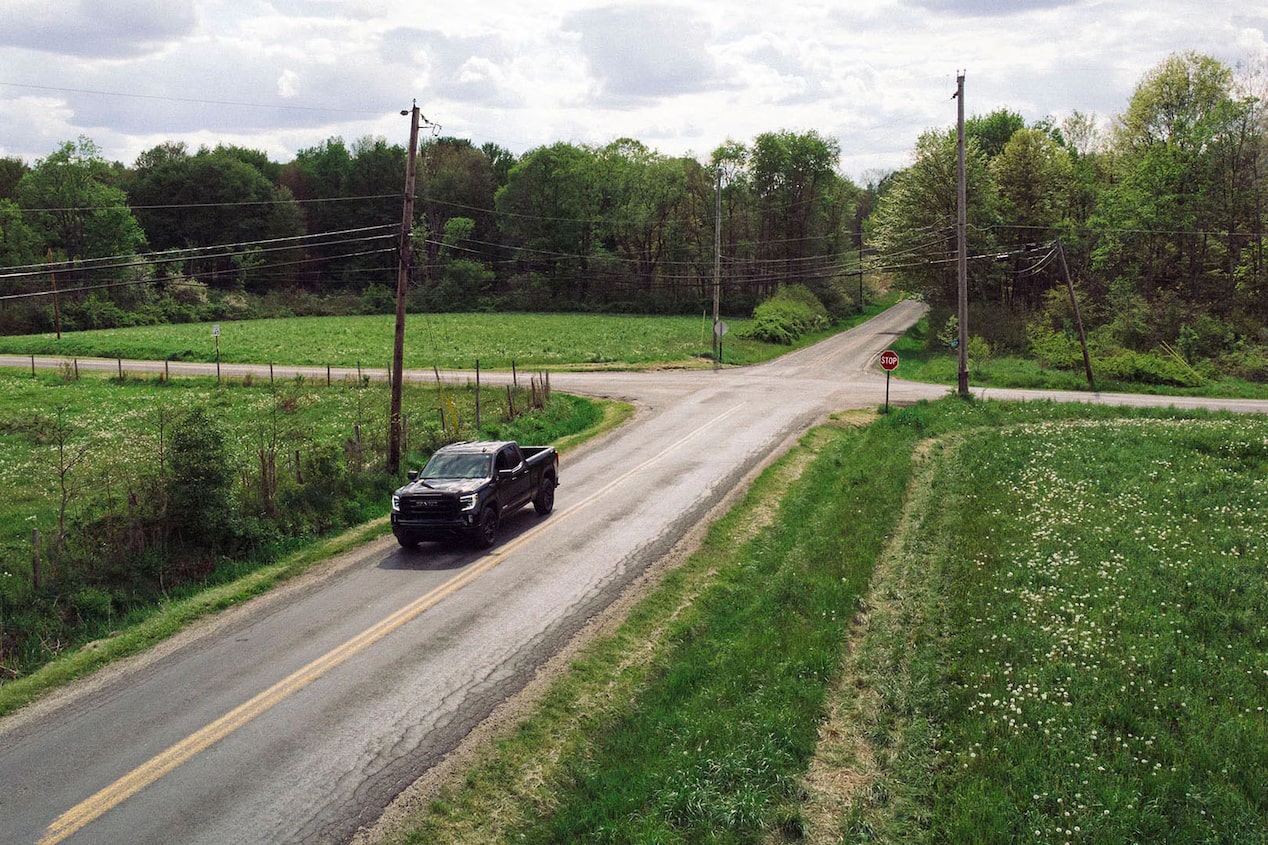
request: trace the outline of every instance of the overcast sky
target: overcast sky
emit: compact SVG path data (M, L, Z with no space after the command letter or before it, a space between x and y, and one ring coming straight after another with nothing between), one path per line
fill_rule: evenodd
M131 164L140 152L171 139L196 147L228 142L261 150L280 163L334 135L351 142L369 134L405 145L409 122L398 113L416 101L442 134L502 145L516 153L558 141L598 144L629 136L662 153L703 158L728 139L748 143L761 132L816 130L841 142L841 171L858 180L870 171L902 168L923 129L954 126L956 71L966 73L966 107L971 116L1006 106L1031 121L1051 115L1059 121L1075 109L1107 119L1122 111L1143 75L1173 53L1195 49L1238 67L1268 58L1268 4L1258 0L785 0L549 0L270 0L0 0L0 153L34 161L83 134L96 141L106 158Z

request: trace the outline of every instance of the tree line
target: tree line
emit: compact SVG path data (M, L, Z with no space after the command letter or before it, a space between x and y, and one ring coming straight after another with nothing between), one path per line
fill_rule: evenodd
M559 142L516 155L496 145L439 137L424 144L419 157L411 309L576 310L693 313L712 301L715 254L720 252L723 312L744 315L787 285L804 285L834 318L858 307L863 274L927 298L940 322L955 295L956 133L951 127L929 130L918 139L909 166L858 186L839 172L840 145L817 132L773 132L718 147L705 162L662 154L631 138L596 146ZM1234 70L1207 55L1176 54L1143 76L1124 111L1107 122L1080 112L1031 124L1005 108L966 122L971 326L981 348L1029 351L1058 366L1076 356L1064 272L1078 289L1094 345L1111 357L1126 350L1170 349L1187 365L1235 352L1237 374L1268 379L1265 289L1262 73ZM79 328L181 319L227 319L261 313L339 313L389 310L393 299L405 150L382 139L328 140L279 165L260 152L226 146L190 151L182 144L163 144L142 154L131 167L105 161L90 140L81 137L30 167L15 158L0 163L0 272L1 332ZM59 315L48 291L67 290Z
M662 155L629 138L600 147L558 143L515 156L498 146L449 137L431 140L419 151L412 306L426 310L498 309L690 313L713 298L717 173L722 168L722 230L728 313L745 313L787 281L809 284L829 303L845 302L835 290L842 262L857 240L859 189L837 172L838 144L815 133L775 132L760 136L750 145L730 143L714 153L712 164ZM0 295L9 295L0 331L8 333L184 320L244 317L252 302L340 301L344 310L386 310L393 303L406 151L381 139L328 140L279 165L258 151L227 146L191 151L182 143L165 143L141 154L131 167L105 161L91 140L81 137L31 166L12 158L0 160L0 267Z

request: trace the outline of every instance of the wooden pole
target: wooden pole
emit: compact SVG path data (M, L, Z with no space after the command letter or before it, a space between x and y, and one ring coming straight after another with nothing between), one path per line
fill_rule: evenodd
M420 116L420 111L415 101L410 113L410 131L401 227L398 248L398 267L389 424L388 472L394 475L399 472L401 456L401 417L403 352L406 316L406 297L411 270L411 238L416 172L416 163Z
M1081 313L1069 271L1063 246L1059 236L1055 241L1075 318L1077 328L1079 333L1086 374L1090 389L1096 391L1084 326L1081 317Z
M969 391L967 356L968 335L967 276L967 190L965 140L964 73L957 76L958 117L957 122L957 256L959 333L958 338L958 391L961 396L968 397Z
M50 269L50 275L52 291L56 335L57 339L61 340L61 335L60 312L58 294L56 272ZM48 259L51 268L52 262L52 254L51 249L48 252Z
M718 330L720 305L721 257L721 203L722 169L719 165L716 176L715 201L714 262L713 301L713 323L714 369L719 367L721 359L721 338Z
M481 427L481 381L479 360L475 359L475 374L476 378L475 387L475 422L476 430L479 431Z

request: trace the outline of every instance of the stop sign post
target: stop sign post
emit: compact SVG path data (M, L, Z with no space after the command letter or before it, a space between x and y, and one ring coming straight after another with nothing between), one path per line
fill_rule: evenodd
M889 398L890 378L892 371L898 367L899 363L899 356L892 350L886 350L880 354L879 359L880 366L886 371L886 387L885 410L887 415L889 411Z

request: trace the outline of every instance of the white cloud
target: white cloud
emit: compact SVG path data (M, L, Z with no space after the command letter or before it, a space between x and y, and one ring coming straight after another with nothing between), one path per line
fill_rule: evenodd
M1231 65L1268 57L1268 9L1235 0L880 0L848 4L800 3L777 8L764 0L512 0L404 4L378 0L4 0L0 10L0 154L42 158L62 142L87 133L109 157L130 163L140 151L170 138L190 145L235 143L264 150L281 161L336 134L352 140L371 133L403 144L408 132L398 113L415 99L445 133L496 142L517 152L561 140L596 143L630 135L665 153L705 155L728 139L747 141L763 131L815 129L840 140L846 173L903 166L920 131L953 123L955 73L965 70L970 114L1008 107L1030 120L1080 111L1108 116L1123 109L1141 76L1175 51L1205 51Z

